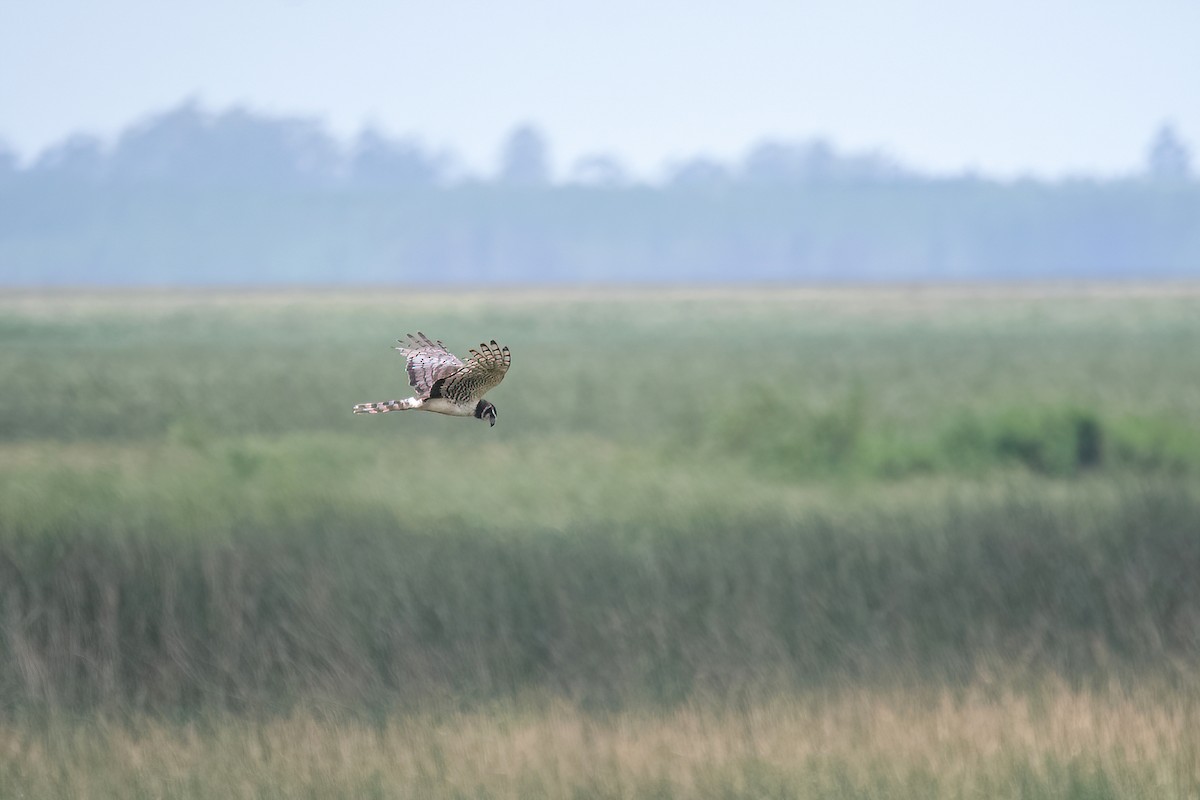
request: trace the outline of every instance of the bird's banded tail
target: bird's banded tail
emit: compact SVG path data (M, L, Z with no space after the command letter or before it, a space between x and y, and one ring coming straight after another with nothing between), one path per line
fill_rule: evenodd
M376 414L387 413L393 411L413 409L420 407L421 401L416 397L399 400L391 400L373 403L365 403L354 405L353 410L353 414Z

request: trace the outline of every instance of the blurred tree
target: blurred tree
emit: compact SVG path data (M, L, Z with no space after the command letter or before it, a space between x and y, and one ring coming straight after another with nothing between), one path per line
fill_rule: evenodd
M9 147L5 141L0 140L0 184L5 183L12 179L15 175L17 171L17 158L15 152Z
M659 185L632 186L620 162L598 153L578 159L569 175L575 185L614 187L604 192L561 192L551 185L546 139L529 125L508 135L496 181L537 191L492 192L469 181L455 182L448 157L368 128L344 151L312 120L263 116L240 108L213 113L190 101L129 127L110 148L94 137L77 135L47 148L27 169L0 149L0 269L35 280L121 282L176 280L341 281L348 259L357 263L354 280L436 275L442 280L694 280L759 279L778 280L1196 276L1200 257L1200 184L1193 180L1187 148L1168 125L1147 150L1147 175L1159 181L994 181L982 176L950 178L911 174L879 154L841 154L825 141L763 141L733 165L701 155L669 164ZM436 186L399 214L399 196L357 188L419 185Z
M571 171L571 182L583 185L610 188L628 185L629 181L628 173L622 163L614 157L602 154L583 156L575 162Z
M371 126L360 132L354 145L349 168L349 179L353 184L366 187L387 188L426 186L435 185L445 176L447 157L428 153L413 139L393 140Z
M531 125L522 125L511 131L502 148L500 171L498 178L501 183L518 186L543 186L549 183L550 178L549 155L549 147L546 137Z
M791 143L772 141L762 142L751 149L743 163L742 175L747 181L765 184L794 184L827 182L837 177L839 158L831 145L822 138L805 143Z
M748 182L762 184L782 184L804 181L804 149L793 144L774 141L764 141L752 147L745 157L742 167L742 177Z
M792 185L834 182L853 183L881 182L894 180L904 175L903 169L892 159L877 153L870 153L842 156L825 140L817 139L809 142L793 143L768 140L760 143L750 149L742 163L741 176L747 182L759 184Z
M97 137L85 134L74 134L61 142L51 146L42 152L33 165L33 172L40 176L84 182L94 182L100 180L106 173L106 160L101 140Z
M900 180L911 180L916 177L908 172L899 162L883 153L869 152L843 158L840 165L839 172L843 180L850 182L892 182Z
M1164 124L1158 131L1147 150L1147 172L1151 180L1162 182L1184 182L1190 178L1190 150L1176 133L1172 125Z
M188 100L176 108L150 117L126 131L119 139L111 160L114 178L135 182L167 182L188 185L231 185L288 186L329 183L335 178L340 167L336 146L317 121L298 118L276 118L256 115L237 107L216 115L204 112L194 100Z
M672 164L668 169L667 183L672 186L687 188L710 188L722 186L730 183L732 178L730 171L723 163L707 157L699 156Z
M191 182L212 176L211 144L205 142L206 130L209 122L193 98L189 99L176 108L150 117L127 129L120 137L112 157L113 170L119 179L130 181L153 181L176 180Z

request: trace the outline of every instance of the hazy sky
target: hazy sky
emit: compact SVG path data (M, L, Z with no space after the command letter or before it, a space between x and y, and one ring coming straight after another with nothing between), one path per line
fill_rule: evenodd
M761 137L806 138L823 134L845 149L883 149L915 166L942 172L973 168L997 174L1121 173L1138 167L1154 129L1168 119L1200 155L1200 3L1195 0L876 0L704 2L700 0L507 0L496 2L373 0L206 0L192 3L155 0L0 0L0 137L24 157L80 128L108 137L132 120L195 95L209 108L237 103L274 112L324 117L337 134L349 136L370 120L394 134L416 134L430 145L452 147L478 169L493 165L501 138L517 121L533 121L549 134L560 169L586 152L611 151L641 172L652 175L662 162L702 152L732 158Z

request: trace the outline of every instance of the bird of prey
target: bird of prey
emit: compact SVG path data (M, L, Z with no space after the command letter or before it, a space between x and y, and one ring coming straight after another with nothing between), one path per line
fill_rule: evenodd
M395 349L405 356L410 385L416 390L415 396L404 399L354 405L354 414L377 414L400 410L422 410L454 416L473 416L494 426L497 419L497 408L482 397L502 381L510 365L509 347L498 346L495 340L471 350L465 362L450 353L440 341L431 341L424 333L408 335Z

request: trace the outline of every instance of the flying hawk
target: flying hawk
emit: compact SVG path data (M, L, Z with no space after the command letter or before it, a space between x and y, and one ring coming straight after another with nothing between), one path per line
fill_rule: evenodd
M508 347L499 347L495 340L471 350L469 358L464 362L449 352L440 341L432 341L422 333L407 334L408 341L400 340L400 346L394 348L405 356L410 384L416 389L416 395L405 399L354 405L354 414L377 414L400 410L423 410L454 416L471 416L487 420L492 427L497 421L497 407L482 398L486 393L500 383L510 366L510 353Z

